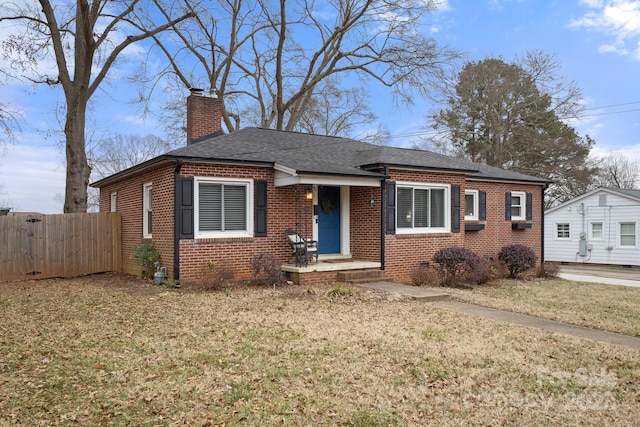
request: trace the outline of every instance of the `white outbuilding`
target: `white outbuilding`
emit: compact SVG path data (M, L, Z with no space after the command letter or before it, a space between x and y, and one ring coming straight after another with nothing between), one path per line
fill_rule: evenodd
M638 235L640 220L640 190L633 190L606 188L599 188L554 207L545 212L544 252L546 261L640 266L640 244Z

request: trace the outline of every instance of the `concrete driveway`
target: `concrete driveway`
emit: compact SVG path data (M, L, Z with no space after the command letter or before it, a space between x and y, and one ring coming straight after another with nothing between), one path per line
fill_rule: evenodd
M560 265L559 270L558 277L568 280L589 282L627 286L640 287L640 267L634 265L631 269L616 265L585 264L574 263L567 265Z

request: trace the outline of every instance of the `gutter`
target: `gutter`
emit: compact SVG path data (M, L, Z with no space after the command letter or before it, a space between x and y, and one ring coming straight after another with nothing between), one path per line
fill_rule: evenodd
M181 159L176 159L176 166L174 170L174 252L173 275L176 286L180 286L180 229L179 225L180 217L180 208L179 201L182 194L178 194L179 190L179 180L181 168L183 163Z

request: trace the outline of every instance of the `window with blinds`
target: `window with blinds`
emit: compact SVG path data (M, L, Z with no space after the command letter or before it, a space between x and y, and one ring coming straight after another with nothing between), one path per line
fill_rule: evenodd
M234 235L243 236L251 233L251 222L249 213L251 208L251 200L250 195L251 183L247 181L226 181L222 182L211 180L197 180L197 204L196 208L197 232L201 237L220 235Z
M449 206L447 194L447 188L438 186L432 187L424 185L414 186L402 185L398 184L397 189L397 219L396 221L398 232L415 232L444 231L448 230L448 216Z

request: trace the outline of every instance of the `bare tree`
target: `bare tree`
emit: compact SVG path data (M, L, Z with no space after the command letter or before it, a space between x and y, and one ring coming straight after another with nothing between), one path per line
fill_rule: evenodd
M100 179L116 173L155 157L178 147L155 135L138 136L134 135L115 134L115 135L100 140L93 149L91 153L92 179Z
M20 129L19 121L20 117L20 113L17 111L10 108L7 104L0 102L0 126L1 132L7 139L0 137L0 147L6 146L7 142L14 139L15 131Z
M338 0L327 2L308 0L224 0L197 11L195 20L174 26L175 37L169 38L169 32L156 37L158 47L168 56L171 66L164 72L175 75L184 87L205 87L217 92L223 101L223 120L225 129L230 132L240 127L240 117L247 113L254 115L252 122L262 127L288 130L309 129L309 118L314 117L314 130L331 133L344 131L347 122L357 123L365 116L360 89L366 82L379 84L393 89L394 97L383 101L412 103L413 96L425 94L430 88L437 70L459 59L459 54L422 35L428 31L426 19L438 4L435 0L402 0L386 1ZM325 103L333 85L351 93L342 94L343 105ZM348 114L337 113L338 107L351 110ZM328 115L325 107L337 109ZM179 48L175 48L176 37L181 43ZM325 123L318 127L320 116ZM152 88L156 80L148 80Z
M116 173L165 153L170 150L179 147L155 135L140 136L136 135L115 134L111 136L100 139L92 146L88 153L92 180L95 181ZM94 188L88 188L87 211L99 211L99 191Z
M0 101L0 134L4 134L5 139L0 136L0 147L5 147L8 141L14 140L16 131L20 131L20 126L21 112L13 108L8 104L6 102ZM4 71L0 69L0 86L6 84L5 79L8 77Z
M64 127L66 155L66 182L64 212L84 212L87 208L87 189L90 173L86 152L85 133L86 118L89 101L123 51L134 43L152 37L192 16L192 12L180 11L172 5L163 5L155 0L125 0L121 1L97 0L79 0L57 4L47 0L29 1L23 2L5 3L0 14L0 23L20 23L10 28L16 31L4 42L2 47L6 58L11 58L11 64L15 72L31 72L29 79L36 83L62 86L66 106ZM55 63L57 75L52 75L39 71L38 64L52 58ZM156 17L164 15L167 19L158 25Z
M636 189L640 188L640 161L629 158L619 153L613 153L600 159L598 163L598 169L595 180L595 184L599 187L605 187L623 189Z

